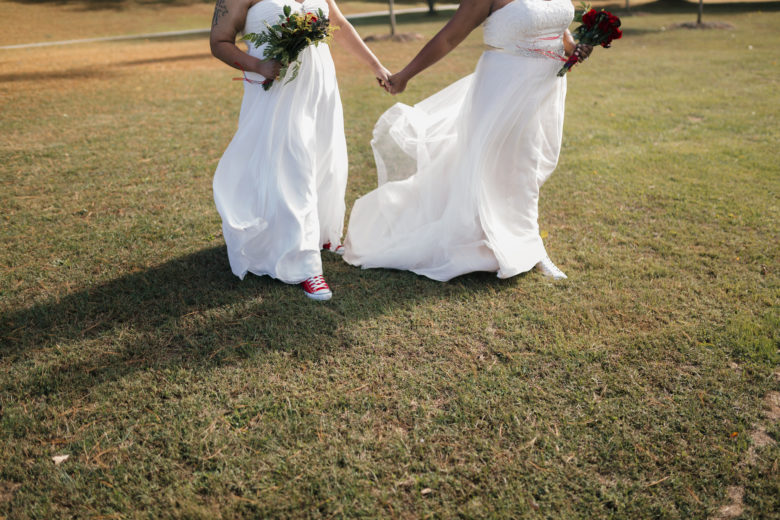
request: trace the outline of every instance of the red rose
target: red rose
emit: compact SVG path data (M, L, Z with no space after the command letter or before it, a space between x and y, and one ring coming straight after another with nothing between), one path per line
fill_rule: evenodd
M597 13L594 9L591 9L582 15L582 22L586 27L591 28L595 24Z
M312 16L311 18L311 22L313 23L317 21L317 17L316 16Z

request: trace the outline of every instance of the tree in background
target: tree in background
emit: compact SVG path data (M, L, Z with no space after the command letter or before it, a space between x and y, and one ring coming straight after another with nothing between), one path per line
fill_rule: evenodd
M389 9L390 29L390 35L395 37L396 31L396 20L394 10L394 0L388 0Z
M364 38L365 42L382 40L403 41L418 40L424 37L418 33L404 33L398 34L396 28L397 26L395 10L395 0L388 0L388 7L390 26L390 34L386 35L369 35ZM433 0L425 0L428 2L429 12L430 14L433 4Z
M394 0L388 0L389 11L390 25L390 33L393 37L396 33L396 20L394 10ZM432 15L436 14L435 5L435 0L426 0L428 7L428 14Z

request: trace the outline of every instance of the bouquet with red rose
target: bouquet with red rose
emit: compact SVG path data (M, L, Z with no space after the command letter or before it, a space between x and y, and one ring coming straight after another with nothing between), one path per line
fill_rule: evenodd
M263 44L267 44L262 56L268 60L275 60L282 64L278 79L283 79L290 70L291 75L288 81L295 79L300 69L299 55L307 46L329 41L332 36L333 29L330 25L328 19L320 8L316 13L307 12L302 14L293 13L289 5L285 5L279 23L272 26L267 24L267 30L260 33L248 33L241 38L250 42L257 47ZM263 90L268 90L274 82L274 78L267 78L262 83Z
M621 22L617 16L603 9L597 11L586 4L582 4L582 9L575 14L574 21L582 23L573 31L572 36L580 43L594 46L599 45L605 48L610 47L613 40L622 38L622 32L620 28ZM573 52L556 75L563 76L579 61L579 57Z

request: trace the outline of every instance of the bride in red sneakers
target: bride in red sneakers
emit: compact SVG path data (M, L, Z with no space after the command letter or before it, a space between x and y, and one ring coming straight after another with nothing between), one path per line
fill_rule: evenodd
M211 30L211 48L214 56L245 73L244 92L237 131L217 166L213 182L214 198L220 216L231 269L242 280L247 273L267 275L290 284L301 284L308 298L327 301L333 295L323 276L320 249L342 253L341 239L345 209L344 199L347 176L347 154L342 109L333 61L327 44L309 45L299 56L300 68L296 79L274 81L269 90L263 90L263 80L276 78L280 69L279 63L262 58L264 47L250 46L246 53L235 44L237 33L259 33L266 30L266 24L275 25L285 7L302 12L323 12L337 28L334 38L371 69L381 84L387 80L388 72L363 42L332 0L217 0Z

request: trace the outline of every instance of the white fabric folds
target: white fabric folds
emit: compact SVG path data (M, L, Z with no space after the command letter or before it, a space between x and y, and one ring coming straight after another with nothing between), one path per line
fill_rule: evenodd
M544 35L544 44L548 50L554 43L562 54L562 33L572 19L572 5L565 0L517 0L490 15L485 27L485 42L502 48L484 52L473 73L412 107L397 103L382 115L375 126L372 144L378 169L379 187L354 203L347 234L345 261L366 268L381 267L408 270L442 282L472 271L493 271L503 279L529 270L546 255L537 224L539 189L557 165L562 136L566 79L555 76L562 63L542 53L515 53L511 42L521 41L524 49L533 48L535 34ZM550 42L549 33L559 34L557 42Z

